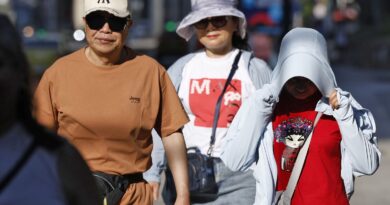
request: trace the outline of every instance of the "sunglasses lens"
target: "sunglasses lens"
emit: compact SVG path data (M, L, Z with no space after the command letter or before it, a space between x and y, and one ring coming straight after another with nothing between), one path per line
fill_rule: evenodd
M91 29L95 30L98 30L102 28L104 25L106 21L104 16L94 13L92 13L88 15L87 14L86 19L87 24Z
M126 18L114 17L116 16L111 16L108 20L109 25L111 30L115 32L119 32L123 31L127 22L127 19Z
M215 17L208 19L204 19L194 24L195 28L199 29L203 29L207 28L209 22L216 28L220 28L224 27L227 23L227 17L223 16L218 16L220 17Z
M86 20L88 27L94 30L98 30L102 28L106 22L108 22L110 29L115 32L119 32L123 31L128 20L126 19L128 18L122 18L111 15L106 15L98 13L91 13L86 16Z
M200 29L205 29L207 26L209 21L207 20L209 19L204 19L200 21L199 21L194 24L195 28Z
M220 28L224 27L227 23L227 20L225 16L221 16L219 17L215 17L211 19L210 20L211 24L216 28Z

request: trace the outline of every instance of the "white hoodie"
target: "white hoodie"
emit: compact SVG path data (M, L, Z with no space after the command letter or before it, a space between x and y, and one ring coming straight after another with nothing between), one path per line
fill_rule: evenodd
M334 117L338 123L342 137L341 145L342 161L341 175L349 198L353 192L354 176L373 174L378 168L381 154L377 146L375 122L371 113L354 100L351 94L338 88L333 72L328 61L327 54L326 41L320 33L312 29L306 28L295 28L286 34L282 42L277 64L272 74L271 83L264 85L262 89L255 92L242 106L234 119L228 132L221 158L227 166L233 170L246 170L253 162L257 161L254 173L257 182L256 187L256 196L255 205L268 205L277 203L275 187L277 176L277 168L273 152L273 132L271 119L273 110L278 101L278 97L285 83L291 78L300 76L310 79L317 87L324 97L318 102L315 110ZM336 88L340 107L334 111L328 103L328 96Z

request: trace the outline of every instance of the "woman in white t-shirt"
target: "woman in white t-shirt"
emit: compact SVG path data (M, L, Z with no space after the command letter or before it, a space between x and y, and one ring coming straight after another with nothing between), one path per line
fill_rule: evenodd
M230 124L242 103L257 89L270 80L270 70L265 62L255 57L247 51L248 47L246 41L246 22L244 14L235 8L236 0L192 0L192 10L182 21L178 27L177 34L188 41L195 32L198 42L204 47L179 59L167 70L169 74L186 111L191 121L184 126L183 131L187 148L196 147L206 156L210 146L210 140L217 100L221 94L237 54L241 50L242 54L238 62L238 68L225 92L221 102L219 119L216 127L215 142L211 155L213 159L215 179L218 184L218 192L216 200L209 200L201 199L202 203L198 199L191 198L193 204L253 204L255 195L255 181L251 171L243 172L232 172L225 166L219 158L222 150L222 144ZM161 144L155 143L152 169L144 176L150 182L159 182L159 170L162 166L161 153L162 148ZM165 204L173 204L171 195L174 188L171 183L167 185L163 192Z

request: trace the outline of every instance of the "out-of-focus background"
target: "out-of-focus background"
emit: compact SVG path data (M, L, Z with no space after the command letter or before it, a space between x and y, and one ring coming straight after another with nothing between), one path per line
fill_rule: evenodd
M377 123L377 133L383 157L381 166L375 175L356 179L356 192L351 201L351 205L379 204L390 204L390 196L386 182L390 177L390 44L390 1L384 0L239 0L239 8L247 15L248 25L249 41L255 55L267 61L272 66L276 63L279 44L282 36L291 28L301 26L312 27L323 33L328 42L329 57L340 87L351 92L362 105L372 111ZM32 65L34 77L38 81L43 71L58 58L85 46L85 37L82 18L83 8L83 0L0 0L0 12L9 15L23 39L24 48ZM198 48L197 42L193 39L187 43L176 35L175 31L180 21L190 10L190 0L129 0L134 22L127 40L127 44L134 49L154 57L167 68L177 59L185 54ZM160 199L156 204L163 204Z

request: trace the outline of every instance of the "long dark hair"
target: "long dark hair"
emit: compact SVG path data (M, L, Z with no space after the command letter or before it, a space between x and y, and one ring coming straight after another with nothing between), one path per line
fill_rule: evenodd
M250 47L248 43L248 35L244 35L246 36L243 38L241 38L239 31L236 31L233 35L232 39L232 43L233 47L243 50L245 50L249 51L250 49ZM239 24L239 18L234 16L232 17L233 21L237 23L238 26Z
M32 114L32 93L30 85L31 80L30 69L30 65L24 52L21 45L21 39L16 30L6 15L0 15L0 29L2 34L2 38L0 38L0 65L1 69L9 69L16 74L18 81L18 90L16 112L17 119L35 139L37 143L46 147L47 148L55 148L60 145L62 140L58 137L54 137L54 134L50 133L37 123Z

